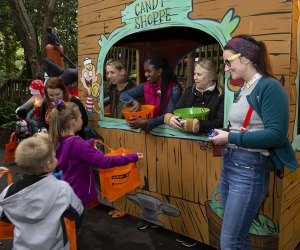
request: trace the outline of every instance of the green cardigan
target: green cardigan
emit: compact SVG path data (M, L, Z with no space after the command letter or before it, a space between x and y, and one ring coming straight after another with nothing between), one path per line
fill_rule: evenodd
M287 96L281 84L276 80L272 78L262 77L257 84L250 95L247 96L247 100L249 104L257 113L263 121L265 129L257 131L236 133L234 132L230 132L228 138L228 142L234 144L247 148L253 148L270 149L270 157L276 168L277 169L281 169L286 165L290 171L293 172L298 168L298 163L296 159L294 151L287 137L289 121L289 109ZM240 90L236 92L235 97L239 96Z

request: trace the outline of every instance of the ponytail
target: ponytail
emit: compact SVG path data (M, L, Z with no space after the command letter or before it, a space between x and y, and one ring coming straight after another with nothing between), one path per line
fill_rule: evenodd
M77 118L80 114L80 111L78 105L74 103L70 102L69 102L64 105L65 106L57 107L53 108L50 115L49 136L49 137L53 144L55 148L57 147L60 141L63 134L63 132L67 131L70 127L70 121Z
M259 61L261 63L257 63L257 69L262 75L270 77L275 78L274 74L271 66L269 54L266 46L264 42L260 41L256 43L259 47L260 49L259 58L260 56Z
M60 139L62 135L63 130L60 123L59 115L59 111L57 108L53 108L50 115L49 133L49 137L53 144L55 148L58 146Z

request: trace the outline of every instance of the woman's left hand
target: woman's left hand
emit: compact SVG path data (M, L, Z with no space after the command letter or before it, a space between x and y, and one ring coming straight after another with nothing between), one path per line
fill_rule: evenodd
M134 129L141 128L146 128L148 124L147 120L144 120L140 118L136 117L132 117L128 122L129 127Z
M214 129L218 134L218 135L211 137L209 137L209 140L213 142L216 145L223 145L227 143L228 143L228 134L230 134L226 131L218 129Z
M132 105L131 109L131 113L132 112L140 111L141 109L141 105L138 101L134 100L133 100L131 104Z

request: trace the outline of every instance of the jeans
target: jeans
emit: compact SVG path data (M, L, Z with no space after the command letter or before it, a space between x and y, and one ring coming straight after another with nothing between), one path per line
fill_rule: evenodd
M224 216L221 233L221 250L244 250L251 249L251 244L249 236L249 230L254 218L260 207L268 190L270 162L268 157L258 152L251 152L240 149L233 149L225 148L223 155L223 164L221 172L220 185L220 198L224 214Z

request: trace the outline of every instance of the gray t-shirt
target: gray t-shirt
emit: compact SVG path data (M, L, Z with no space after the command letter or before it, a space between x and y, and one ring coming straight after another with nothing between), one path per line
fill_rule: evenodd
M228 116L228 120L230 123L229 131L235 133L239 133L241 132L241 128L243 125L248 112L249 106L250 106L245 96L250 95L250 94L256 86L258 82L261 77L261 75L257 74L254 76L254 80L252 84L248 88L247 83L243 86L239 95L235 100L233 104L231 105ZM263 130L264 126L263 122L254 109L247 127L246 131L250 132L254 131ZM267 150L259 149L254 149L250 151L268 152Z

